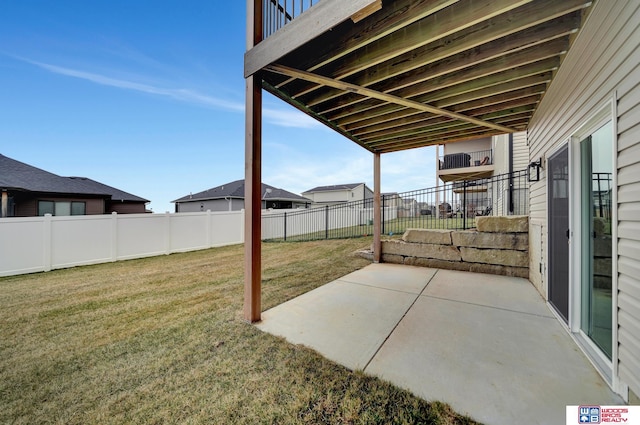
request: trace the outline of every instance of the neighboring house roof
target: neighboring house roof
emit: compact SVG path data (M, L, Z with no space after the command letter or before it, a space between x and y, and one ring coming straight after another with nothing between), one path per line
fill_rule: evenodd
M344 184L324 186L319 186L302 193L324 192L331 191L352 190L359 186L364 185L366 186L365 183L355 183L351 184Z
M245 191L245 185L244 180L238 180L228 183L194 194L187 195L173 201L175 203L222 199L229 198L244 199ZM262 200L280 200L304 202L311 202L309 199L270 185L263 183L261 185Z
M84 177L67 177L67 179L71 179L84 186L89 190L95 191L97 193L105 193L111 196L111 200L122 202L128 201L143 202L151 202L148 200L137 196L88 178Z
M63 177L13 159L0 154L0 189L47 193L87 195L109 197L114 201L150 202L150 201L85 177Z

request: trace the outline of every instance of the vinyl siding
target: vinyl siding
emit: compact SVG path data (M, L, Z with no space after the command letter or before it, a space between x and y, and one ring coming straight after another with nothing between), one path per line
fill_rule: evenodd
M640 391L640 321L640 76L640 0L612 1L600 0L595 4L582 32L564 61L546 96L542 101L529 127L530 159L545 158L610 100L617 96L617 150L618 240L618 326L619 376L637 395ZM546 217L547 205L546 176L543 171L541 182L532 184L530 193L531 223L543 226L540 246L531 248L540 252L542 261L546 262L547 228ZM540 288L546 297L546 282L540 282Z
M230 204L229 200L223 199L217 199L215 200L191 201L181 202L177 203L177 212L200 212L209 210L213 212L222 212L230 210ZM244 208L244 199L234 199L230 199L231 203L231 211L238 211Z
M520 171L526 169L529 163L527 140L527 132L519 132L513 134L513 171Z

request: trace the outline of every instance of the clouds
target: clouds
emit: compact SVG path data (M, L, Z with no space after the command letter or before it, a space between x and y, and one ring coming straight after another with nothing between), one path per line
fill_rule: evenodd
M295 193L300 193L316 186L365 182L373 190L373 154L355 145L349 140L335 134L327 138L317 139L315 143L324 146L321 152L310 152L308 148L298 143L292 143L286 140L265 143L265 166L263 170L263 180L267 183ZM402 192L426 188L435 186L435 148L430 147L387 154L381 156L381 176L382 192ZM317 130L308 132L308 139L316 139L318 135Z
M84 80L92 82L101 85L150 94L169 97L181 101L211 107L219 108L231 111L240 112L244 111L244 104L237 102L229 101L193 91L189 89L175 89L160 87L148 84L120 79L114 78L109 76L40 62L26 59L22 60L52 73Z
M220 98L191 89L183 88L167 88L152 84L121 79L102 74L85 71L22 58L17 58L54 74L80 79L105 86L165 97L199 106L225 110L231 112L244 113L245 107L244 102ZM309 129L323 127L321 123L295 109L270 106L263 108L263 116L265 121L270 124L281 127Z
M285 127L310 129L315 128L320 128L323 126L320 122L297 110L293 109L286 110L284 109L277 109L273 107L263 107L263 116L266 121L276 126Z

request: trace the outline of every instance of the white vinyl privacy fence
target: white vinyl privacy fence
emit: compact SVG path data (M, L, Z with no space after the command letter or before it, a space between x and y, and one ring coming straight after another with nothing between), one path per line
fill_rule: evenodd
M244 211L216 212L204 212L167 214L123 214L76 216L13 217L0 219L0 276L16 275L86 265L190 251L243 243L244 239ZM374 211L370 208L347 208L338 210L318 209L290 210L284 216L283 210L263 211L262 224L262 239L281 239L311 232L324 234L329 231L363 225L371 225ZM384 209L388 218L396 218L395 209Z
M207 212L202 213L101 215L84 216L9 218L0 219L0 276L6 276L71 267L204 249L212 247L243 243L243 212Z

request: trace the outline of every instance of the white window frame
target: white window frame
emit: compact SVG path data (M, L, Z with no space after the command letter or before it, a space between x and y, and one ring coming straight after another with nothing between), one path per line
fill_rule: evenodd
M569 207L571 236L569 243L569 255L570 259L569 270L569 329L573 337L604 379L619 394L618 369L618 320L617 313L618 303L617 296L618 290L617 267L617 245L618 223L617 200L617 122L616 99L615 94L572 133L569 139L570 200ZM581 329L581 318L582 244L580 228L582 219L581 212L581 177L580 142L609 121L612 123L612 155L613 161L612 190L612 241L612 285L612 354L611 361Z

